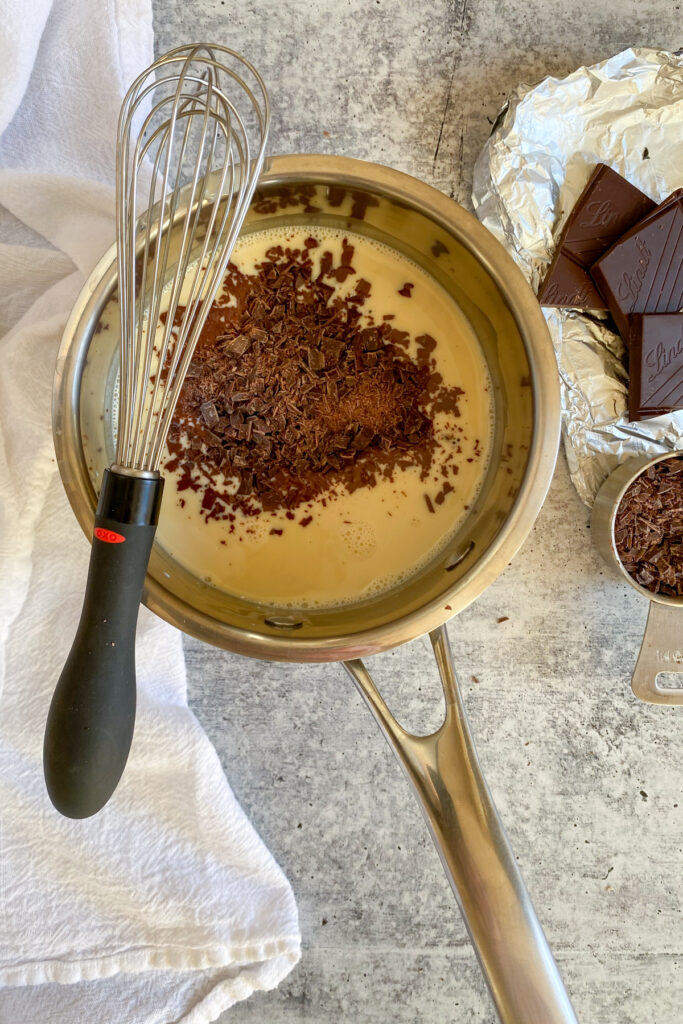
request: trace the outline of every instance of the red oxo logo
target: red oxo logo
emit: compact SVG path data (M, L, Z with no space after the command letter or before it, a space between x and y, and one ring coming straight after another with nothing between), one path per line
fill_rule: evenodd
M100 540L107 543L116 544L125 542L126 538L122 535L114 531L99 527L94 529L94 536Z

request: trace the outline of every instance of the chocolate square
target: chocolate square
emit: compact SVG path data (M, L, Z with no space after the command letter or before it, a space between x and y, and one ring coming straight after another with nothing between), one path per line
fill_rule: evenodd
M629 366L630 370L629 405L629 420L635 421L664 414L683 408L683 313L665 314L636 314L629 317L630 335Z
M604 164L598 164L571 212L559 238L554 257L538 294L541 305L557 307L562 306L600 310L607 309L606 302L595 288L588 284L589 268L617 240L631 227L656 207L655 203L623 177Z
M581 309L605 309L606 305L595 285L589 272L561 250L556 253L551 266L551 270L546 277L539 293L539 300L542 305L549 307L565 307Z
M683 188L678 188L637 223L633 228L640 228L646 225L653 217L658 216L670 206L683 198Z
M592 277L606 301L624 342L629 342L629 313L670 313L680 310L683 305L683 198L668 198L654 213L624 235L591 269Z
M588 269L631 227L656 208L656 204L647 196L619 174L604 164L598 164L566 223L562 236L562 246L565 252L583 266Z

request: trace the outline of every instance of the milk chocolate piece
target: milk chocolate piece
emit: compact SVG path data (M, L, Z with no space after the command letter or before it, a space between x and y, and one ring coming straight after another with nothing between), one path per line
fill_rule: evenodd
M571 212L559 238L554 258L539 292L539 302L546 306L569 306L588 309L607 309L605 301L590 282L589 268L630 228L656 207L655 203L623 177L604 164L598 164Z
M632 313L670 313L680 310L683 305L683 197L668 198L654 213L624 235L591 269L591 275L605 299L623 340L628 344L630 331L628 317Z
M630 357L629 420L635 421L668 413L683 408L683 313L634 315L629 318L630 330Z

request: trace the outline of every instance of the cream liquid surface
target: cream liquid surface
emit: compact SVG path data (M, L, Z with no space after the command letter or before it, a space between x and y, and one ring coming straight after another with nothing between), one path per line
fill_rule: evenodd
M395 470L392 480L380 479L374 488L360 488L350 493L341 487L294 509L292 520L285 511L264 512L252 517L237 512L233 527L225 520L203 520L201 512L202 493L177 489L179 475L164 470L166 482L157 540L172 556L194 574L218 588L260 603L281 607L332 607L380 594L410 577L448 544L480 489L488 461L492 434L492 390L484 359L474 334L453 299L426 272L398 252L368 238L339 230L309 226L256 232L238 240L231 261L242 273L251 274L273 244L303 249L304 239L314 236L321 244L310 253L316 272L323 252L331 251L338 266L344 238L354 246L353 265L356 272L334 288L338 295L352 294L359 277L371 282L371 293L363 308L364 320L380 324L384 315L395 314L390 326L409 332L412 338L428 333L438 342L432 358L446 385L464 389L458 402L459 416L443 412L434 415L434 428L439 444L427 479L421 479L418 466ZM453 452L458 474L449 478L455 488L438 504L433 500L443 484L442 461ZM407 282L413 285L409 297L398 294Z

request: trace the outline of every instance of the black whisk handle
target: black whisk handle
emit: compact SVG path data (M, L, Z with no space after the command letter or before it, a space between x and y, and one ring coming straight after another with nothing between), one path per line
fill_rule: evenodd
M135 636L139 605L158 518L164 481L159 474L136 475L113 467L105 472L96 515L86 592L76 636L53 696L47 720L44 744L44 771L49 796L58 811L71 818L89 817L101 809L113 793L124 770L132 740L136 707Z

